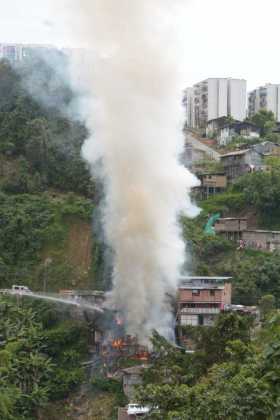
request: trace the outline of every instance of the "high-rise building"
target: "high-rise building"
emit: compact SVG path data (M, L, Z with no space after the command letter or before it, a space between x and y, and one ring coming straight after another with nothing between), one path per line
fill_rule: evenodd
M184 96L183 103L186 109L186 123L188 127L193 127L194 125L194 89L192 88L187 88L184 93Z
M220 78L210 78L194 85L194 87L186 89L186 92L184 101L187 111L187 126L194 128L205 128L208 121L227 116L231 116L234 120L243 121L246 117L246 81L242 79Z
M58 51L55 47L50 45L28 44L20 44L4 43L0 43L0 59L5 59L13 63L17 63L21 61L31 57L45 52L46 51Z
M22 60L23 56L22 55L22 46L18 44L0 44L0 59L6 59L14 63L14 62L18 62Z
M261 109L264 109L268 111L272 111L277 121L280 122L280 84L267 84L264 86L260 87L249 93L248 103L249 101L248 110L249 117L251 117L255 114Z

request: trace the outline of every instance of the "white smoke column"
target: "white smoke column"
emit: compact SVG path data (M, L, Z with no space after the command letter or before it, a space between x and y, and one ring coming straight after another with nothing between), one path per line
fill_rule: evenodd
M185 247L178 222L178 216L183 213L193 217L199 211L191 203L189 194L192 187L198 185L195 177L179 163L178 158L183 149L183 126L182 91L186 86L182 75L185 71L182 50L182 25L186 23L186 0L75 0L70 4L74 19L71 24L71 30L75 40L83 46L90 46L94 52L85 66L79 68L79 79L86 81L89 93L87 105L83 110L91 136L84 145L83 155L94 170L97 160L102 157L106 194L104 221L105 238L114 251L114 263L112 303L124 316L128 334L137 334L143 343L148 337L153 328L169 338L172 334L172 313L167 293L174 297L181 268L185 260Z

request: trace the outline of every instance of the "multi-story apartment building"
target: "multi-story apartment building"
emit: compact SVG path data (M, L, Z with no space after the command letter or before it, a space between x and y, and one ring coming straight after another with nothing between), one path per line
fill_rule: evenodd
M248 113L250 118L255 114L261 109L265 109L265 110L273 112L277 121L280 122L280 84L267 84L264 86L260 87L249 93L248 104Z
M177 324L180 327L188 325L205 325L209 326L213 325L216 318L220 312L224 310L225 305L231 304L231 278L227 277L186 277L182 279L178 294L178 301Z
M210 78L194 85L194 87L186 89L185 94L184 102L187 112L187 126L193 128L205 128L208 121L222 117L229 116L238 121L243 121L246 116L246 81L242 79L220 78Z
M29 44L18 44L0 43L0 59L6 59L13 63L17 63L35 54L48 50L48 51L57 49L53 46L49 45Z
M200 186L193 188L193 192L195 193L197 197L203 200L208 199L210 196L218 194L225 191L225 190L227 186L227 178L225 174L223 173L197 173L196 175L200 181L201 182Z
M186 123L187 127L193 127L194 125L194 89L192 88L187 88L184 93L184 96L183 103L186 109Z
M23 57L22 52L22 46L17 44L0 44L0 59L2 59L4 58L12 62L16 62L21 61Z

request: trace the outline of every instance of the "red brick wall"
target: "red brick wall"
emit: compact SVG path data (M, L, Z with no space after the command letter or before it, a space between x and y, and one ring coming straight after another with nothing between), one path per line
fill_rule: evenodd
M215 290L215 296L210 295L210 290L200 290L200 294L198 295L194 295L192 294L192 290L181 289L179 291L179 302L188 302L192 303L198 302L209 303L213 303L218 302L223 303L224 301L224 290L220 290L220 289ZM195 287L193 290L196 290Z
M231 304L232 290L231 283L225 283L224 289L215 289L215 294L213 297L210 293L210 289L200 290L200 295L193 295L191 290L183 289L179 289L179 302L181 303L185 302L194 303L202 302L203 303L215 303L215 302L223 304ZM193 290L197 290L194 287Z

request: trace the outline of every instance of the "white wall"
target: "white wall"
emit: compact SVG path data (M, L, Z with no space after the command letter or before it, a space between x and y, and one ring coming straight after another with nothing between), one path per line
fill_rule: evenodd
M208 82L208 121L217 118L218 102L218 90L217 79L209 79Z
M229 114L235 119L239 121L243 121L246 117L246 92L247 84L245 80L235 79L229 79L228 83L229 95Z
M227 103L228 105L227 98L227 79L210 78L212 79L208 79L208 121L214 119L225 116L227 116Z
M266 86L267 92L267 110L269 110L273 112L277 121L280 121L280 85L272 85L272 84Z
M222 116L227 116L228 112L228 83L227 79L218 79L217 84L218 82L218 113L217 118L224 117Z

